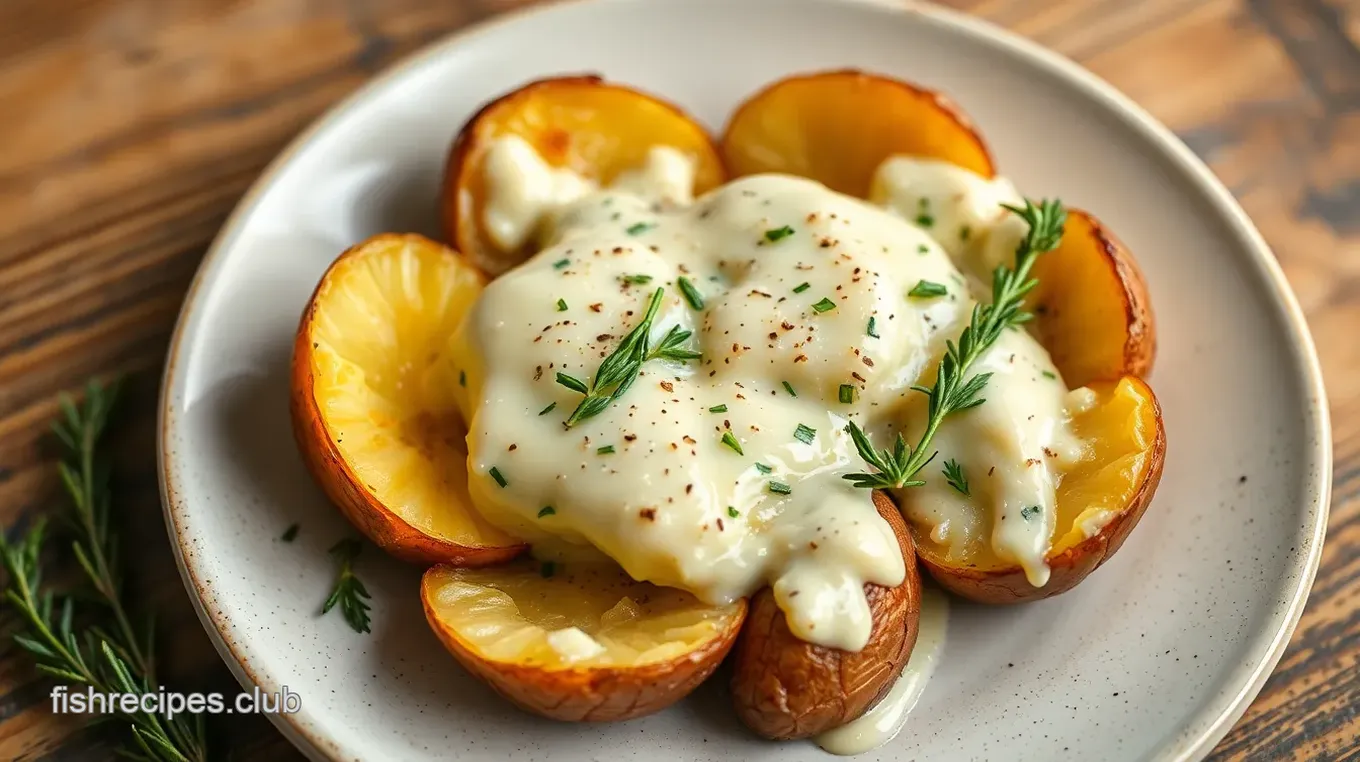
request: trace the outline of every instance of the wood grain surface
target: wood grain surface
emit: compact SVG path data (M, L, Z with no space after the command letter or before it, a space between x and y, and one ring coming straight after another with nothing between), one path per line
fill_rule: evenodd
M237 690L190 608L165 539L156 485L154 446L155 399L169 334L186 287L208 243L246 188L276 152L314 117L395 59L457 28L522 4L512 0L0 0L0 523L13 530L50 509L58 490L45 434L61 390L76 390L91 374L127 374L129 395L118 430L119 531L135 552L129 585L138 604L159 610L163 671L177 690ZM1328 542L1307 612L1280 666L1250 710L1215 752L1215 759L1360 759L1360 422L1360 0L949 0L948 4L992 20L1072 57L1116 85L1172 128L1225 180L1273 246L1308 316L1322 357L1335 425L1335 491ZM47 687L8 638L17 623L0 617L0 760L110 759L119 733L48 712ZM298 753L263 719L213 719L212 738L237 760L298 759Z

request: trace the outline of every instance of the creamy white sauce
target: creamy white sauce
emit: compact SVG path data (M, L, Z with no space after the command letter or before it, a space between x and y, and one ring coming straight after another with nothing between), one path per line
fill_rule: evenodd
M923 588L917 640L906 665L887 695L858 719L815 737L814 741L824 750L836 755L853 755L867 752L890 741L902 730L937 666L946 640L949 600L935 588Z
M931 382L946 340L956 338L974 304L948 248L962 261L997 228L986 209L1005 188L938 163L893 159L880 174L875 192L896 214L797 178L770 175L739 179L686 206L694 164L654 150L645 167L617 178L613 191L585 191L510 142L501 150L515 161L487 162L487 227L496 208L505 219L530 219L544 249L490 284L454 339L468 366L465 395L473 502L489 520L559 558L597 547L637 579L685 589L712 603L728 602L770 584L794 634L810 642L851 650L862 649L871 628L863 584L897 585L905 572L892 530L875 512L869 494L840 477L867 469L844 430L853 418L882 446L888 446L902 422L913 443L924 420L923 396L909 387ZM937 432L938 459L921 474L928 485L898 494L908 517L950 542L986 531L985 517L944 482L939 465L952 457L965 466L974 496L998 510L990 540L999 554L1022 565L1035 585L1047 578L1044 557L1052 534L1054 485L1080 448L1067 429L1066 389L1037 341L1011 331L979 361L977 371L993 371L985 405L951 417ZM563 423L582 397L554 381L560 371L589 384L600 363L639 321L655 288L666 290L651 332L653 346L674 325L694 333L685 346L704 354L697 362L648 361L632 387L611 407L568 428ZM677 284L684 276L703 294L704 310L691 309ZM922 280L946 286L948 294L929 298L906 296ZM935 209L931 226L915 225L904 207ZM963 224L978 226L963 242L949 240ZM727 432L740 444L740 455L721 440ZM854 390L850 403L838 399L843 384Z

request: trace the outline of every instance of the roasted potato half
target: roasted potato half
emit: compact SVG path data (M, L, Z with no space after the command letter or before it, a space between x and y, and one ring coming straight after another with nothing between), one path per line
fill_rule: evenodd
M1070 209L1060 247L1037 258L1032 273L1039 285L1028 297L1027 308L1036 315L1030 330L1048 351L1068 385L1074 388L1100 381L1115 381L1126 375L1143 377L1151 371L1155 353L1155 326L1150 299L1143 276L1132 254L1096 217L1082 210Z
M292 355L291 408L295 437L305 463L322 489L356 527L387 552L409 562L481 565L504 562L523 551L524 545L485 522L473 507L467 489L465 429L452 397L462 373L447 352L448 341L485 283L478 271L446 247L416 235L383 234L353 247L336 260L322 278L302 316Z
M694 194L701 194L725 181L725 172L716 147L705 129L677 107L659 99L624 86L605 82L596 75L544 79L524 86L486 105L461 129L452 146L446 168L440 204L447 237L483 271L493 277L525 259L530 251L501 251L485 230L483 211L487 195L483 159L493 140L510 134L524 139L551 167L568 168L597 184L608 185L619 173L643 167L653 146L668 146L692 157L696 163Z
M471 570L438 565L425 573L420 590L427 619L440 640L466 669L523 710L563 721L623 721L659 711L688 694L711 674L731 648L747 612L745 600L726 606L708 606L684 591L636 582L615 566L600 564L544 564L522 561L504 567Z
M987 529L960 546L933 542L929 527L912 527L918 557L930 574L946 589L965 598L984 603L1017 603L1041 599L1070 590L1114 554L1139 520L1156 490L1162 472L1166 442L1160 407L1151 389L1140 378L1129 376L1117 381L1091 385L1097 400L1089 410L1074 417L1074 433L1091 444L1088 456L1063 478L1056 493L1057 522L1047 560L1051 573L1044 587L1032 587L1019 566L1003 562L990 549L990 521L981 522Z
M772 84L743 103L728 124L722 140L722 155L733 177L770 172L791 174L816 180L836 191L862 198L868 196L873 175L884 159L897 154L934 158L953 163L990 179L995 173L987 147L964 113L944 95L902 81L852 70L842 70L789 77Z
M890 523L899 540L908 573L902 584L891 589L870 583L864 587L875 621L868 644L860 652L848 652L802 642L790 631L769 587L752 598L750 615L733 652L732 696L738 716L754 732L771 739L806 738L842 725L857 718L875 705L889 690L905 666L917 639L921 601L921 585L910 535L898 509L886 494L876 490L872 496L881 516Z

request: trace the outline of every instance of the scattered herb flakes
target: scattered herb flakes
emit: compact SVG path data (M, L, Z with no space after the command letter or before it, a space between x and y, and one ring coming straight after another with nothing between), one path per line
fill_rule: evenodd
M929 253L929 246L926 244L919 244L917 248L917 253L923 255Z
M837 305L828 298L824 297L819 301L811 306L813 310L818 313L823 313L835 309Z
M796 428L793 437L802 443L811 445L814 441L816 437L816 429L811 428L799 422Z
M541 564L540 571L541 578L549 578L553 577L556 571L556 566L554 562L546 561Z
M808 282L804 282L794 288L793 289L793 293L798 294L808 290L812 285Z
M700 311L704 310L704 300L702 296L695 286L685 276L680 276L677 280L677 284L687 302L693 310Z
M294 523L287 528L280 538L284 543L290 543L294 541L298 534L300 528L298 524Z
M466 375L465 371L460 370L459 375L459 383L460 387L466 387Z
M633 236L639 235L650 230L656 226L655 223L639 222L632 225L626 229L626 234Z
M726 404L721 404L709 408L709 413L724 413L728 411L728 408Z
M850 404L854 402L855 394L855 387L850 384L840 384L838 391L838 398L840 403L845 404Z
M608 445L597 448L596 452L600 455L615 454L615 447L612 445Z
M970 496L969 487L967 480L962 467L956 460L945 460L943 471L945 477L948 484L964 496Z
M867 335L873 338L881 338L876 331L876 318L871 316L869 319L866 330Z
M1042 375L1046 378L1053 380L1057 380L1057 375L1051 371L1043 370Z
M567 311L568 307L567 302L563 299L559 298L556 303L557 311L562 312Z
M734 518L739 517L740 513L736 508L732 506L728 506L727 510L729 517Z
M540 416L545 415L550 412L555 408L557 403L555 401L550 403L537 414Z
M621 276L622 283L629 285L640 284L646 284L652 281L653 277L651 275L641 274L632 274Z
M755 462L755 467L759 473L767 475L773 471L772 467L763 463Z
M933 227L935 221L934 217L928 214L921 214L916 217L915 221L918 226L925 228L929 228Z
M948 291L944 285L922 279L908 293L908 297L919 298L932 298L947 295Z
M791 494L791 487L786 483L778 481L770 481L767 486L769 492L774 494L787 495Z
M794 234L794 229L787 224L779 228L768 230L764 234L767 241L775 242Z
M1027 521L1031 520L1035 517L1039 516L1042 510L1041 507L1036 505L1028 507L1022 509L1021 514L1022 518Z
M553 263L553 268L558 270L562 269L566 267L570 264L570 259L564 258Z
M794 397L798 396L794 389L788 381L783 381L782 384L784 388L790 396Z
M549 505L544 507L538 512L537 517L541 519L542 518L548 517L556 514L556 510L553 506Z
M958 233L960 241L968 241L971 235L971 227L965 224L961 226Z
M731 431L725 431L720 439L722 443L740 455L744 455L744 453L740 443Z
M489 470L489 474L494 481L502 488L507 487L508 483L497 467L493 467Z

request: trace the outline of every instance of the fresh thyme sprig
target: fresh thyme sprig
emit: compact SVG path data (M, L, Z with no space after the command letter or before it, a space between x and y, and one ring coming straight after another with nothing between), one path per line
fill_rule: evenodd
M962 332L957 344L949 340L933 387L913 386L929 397L926 427L915 447L910 447L899 431L893 450L875 450L867 435L852 420L847 428L861 457L878 472L847 474L842 477L862 488L896 488L920 486L926 482L914 478L938 453L928 448L941 422L952 413L978 406L986 400L980 396L992 374L981 373L964 380L969 368L1000 337L1003 330L1029 321L1034 316L1022 309L1024 298L1038 283L1028 275L1038 255L1058 247L1067 215L1060 201L1042 201L1037 205L1027 199L1024 208L1002 205L1028 223L1029 231L1016 249L1014 267L999 266L993 271L991 303L974 305L969 324Z
M654 358L681 362L700 358L702 354L683 348L693 333L674 326L668 331L654 349L650 345L651 328L664 296L664 288L658 287L651 296L648 307L642 319L622 340L612 353L602 361L589 385L572 376L559 372L555 378L560 385L585 396L566 420L566 425L570 427L582 420L601 413L624 394L636 380L643 365Z
M339 568L334 588L324 604L321 613L326 614L338 604L345 620L357 633L370 633L370 606L365 600L371 597L362 582L353 572L352 565L362 549L361 542L352 538L346 538L335 545L328 551L339 561Z
M0 560L8 575L4 599L23 619L24 633L14 635L15 642L35 659L38 670L68 684L87 686L100 693L147 694L160 687L155 675L153 626L150 621L139 637L123 604L117 540L110 529L111 509L107 467L99 448L117 397L118 385L103 386L91 381L80 405L65 397L61 398L62 417L52 428L65 450L58 470L71 504L69 522L74 535L73 552L85 575L85 586L60 594L43 584L42 551L47 527L41 520L13 543L0 534ZM119 751L128 758L154 762L202 762L208 758L202 714L183 713L168 719L152 712L115 712L130 725L132 745ZM77 600L93 600L101 604L100 611L76 611ZM108 629L98 623L76 626L77 613L80 621L108 622Z

